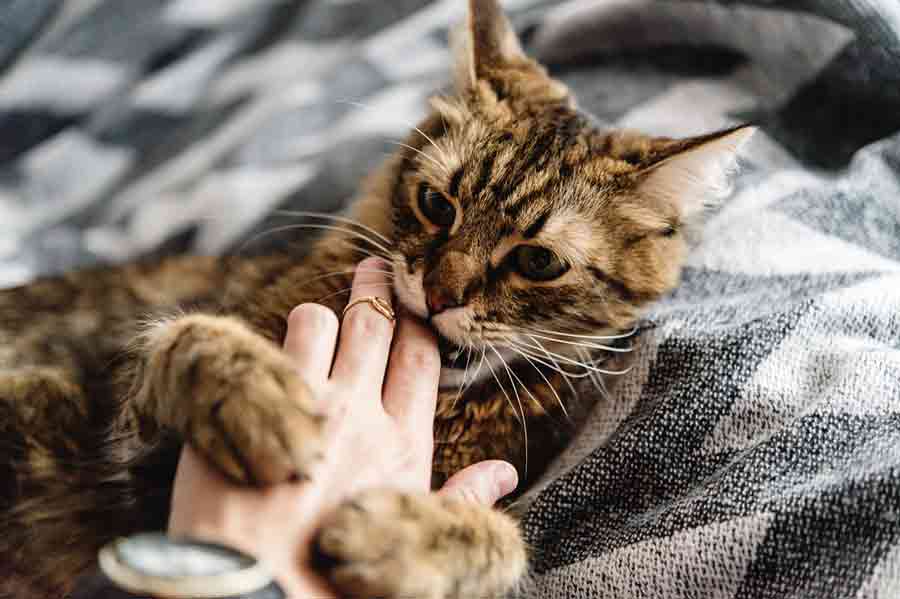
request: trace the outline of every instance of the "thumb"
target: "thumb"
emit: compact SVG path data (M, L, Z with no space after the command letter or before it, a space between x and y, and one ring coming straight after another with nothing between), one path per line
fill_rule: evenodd
M501 498L515 490L518 483L518 475L516 469L507 462L499 460L486 460L469 466L453 475L443 486L438 493L446 497L452 497L482 505L491 506Z

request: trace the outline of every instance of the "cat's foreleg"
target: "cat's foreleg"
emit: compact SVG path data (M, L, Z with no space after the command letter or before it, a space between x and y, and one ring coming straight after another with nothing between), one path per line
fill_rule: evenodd
M388 490L373 490L341 505L321 529L315 541L316 566L331 582L343 596L429 599L502 598L524 578L527 564L527 551L517 523L509 516L495 509L472 502L437 494L412 494Z
M139 418L148 418L163 428L174 429L222 471L236 481L251 484L269 484L306 476L322 454L321 431L323 418L315 411L312 394L285 353L271 342L257 334L237 318L194 314L155 324L144 333L140 347L141 359L132 403Z

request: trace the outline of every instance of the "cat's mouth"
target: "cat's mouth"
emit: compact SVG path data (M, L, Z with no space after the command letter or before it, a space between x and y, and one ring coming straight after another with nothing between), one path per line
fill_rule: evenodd
M490 352L483 348L465 349L444 336L436 330L438 337L438 346L442 364L439 387L443 389L455 389L473 384L490 377L493 372L503 372L510 368L514 368L517 363L517 356L511 349L501 346L490 347Z
M427 322L438 338L438 346L441 362L440 388L445 389L457 389L460 385L473 383L490 375L491 368L501 370L503 363L510 364L515 360L515 354L500 346L489 352L481 348L468 350L452 340L445 333L453 330L445 321L441 327L429 314L425 299L421 270L411 273L406 266L405 259L394 263L394 290L398 302L405 309Z

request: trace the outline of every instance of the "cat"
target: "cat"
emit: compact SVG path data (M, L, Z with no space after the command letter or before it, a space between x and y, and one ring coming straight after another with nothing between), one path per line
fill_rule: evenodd
M706 204L720 195L738 151L754 129L744 126L682 140L602 129L579 111L567 87L526 54L496 0L470 0L468 24L455 46L454 91L432 99L430 113L364 185L348 216L325 217L334 225L302 260L286 252L258 257L178 257L65 274L0 292L0 575L19 596L60 596L93 562L98 548L114 537L164 527L179 445L185 440L234 481L263 486L306 475L321 455L321 422L308 389L280 349L292 308L303 302L319 301L341 314L355 263L368 254L381 255L390 267L394 296L404 309L428 321L439 336L443 368L435 426L434 485L473 462L494 457L512 462L527 483L563 448L573 429L557 426L567 415L566 373L593 373L583 351L597 352L631 331L644 308L676 286L687 254L686 231L701 222ZM502 511L438 497L374 490L339 508L316 539L317 565L339 592L348 595L439 598L503 596L527 575L527 551L516 522Z

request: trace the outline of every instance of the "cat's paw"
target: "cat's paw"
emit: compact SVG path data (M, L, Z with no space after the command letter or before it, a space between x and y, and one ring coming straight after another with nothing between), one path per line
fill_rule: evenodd
M414 598L443 599L469 597L499 598L505 595L524 575L527 559L524 545L517 524L507 516L491 508L429 494L415 495L386 490L372 490L340 506L319 532L315 542L316 567L322 571L343 596L357 597Z
M170 323L164 337L159 336L157 355L168 356L162 360L151 360L147 379L164 389L160 403L175 413L166 420L176 423L192 446L232 479L247 484L272 484L308 476L323 454L322 417L315 410L312 394L285 353L235 320L194 314Z
M287 370L278 364L257 357L252 359L255 363L239 378L227 381L221 380L221 396L210 402L203 402L196 408L197 416L192 422L188 433L191 444L234 480L249 484L273 484L289 480L309 477L315 464L322 459L321 418L305 405L310 392L293 371Z

